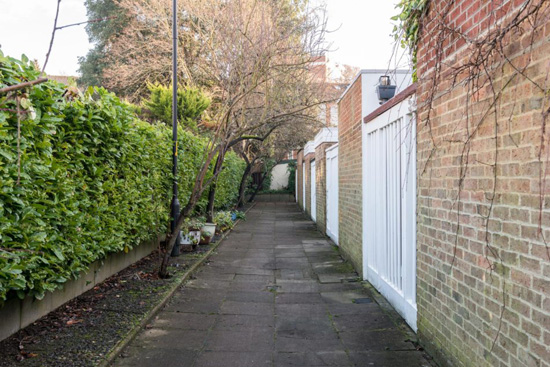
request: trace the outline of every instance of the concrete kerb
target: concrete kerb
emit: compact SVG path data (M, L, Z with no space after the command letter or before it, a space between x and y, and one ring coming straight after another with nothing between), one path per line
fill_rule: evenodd
M160 300L155 307L153 307L137 325L129 331L123 339L119 341L115 347L110 351L102 362L97 365L97 367L108 367L124 349L137 335L160 311L183 283L190 278L193 273L204 263L221 244L228 234L229 235L232 231L231 229L222 235L222 236L204 256L199 259L177 280L174 283L165 295ZM246 214L256 205L255 201L245 212ZM235 222L234 228L242 221L240 219Z

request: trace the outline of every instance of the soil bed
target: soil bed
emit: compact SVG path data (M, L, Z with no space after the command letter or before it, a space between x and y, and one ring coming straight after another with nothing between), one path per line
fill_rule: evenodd
M134 328L138 326L143 319L181 278L188 268L204 257L212 245L200 246L193 252L182 252L181 257L171 259L170 272L172 278L165 280L159 279L157 275L159 261L159 252L154 253L116 274L91 290L72 300L8 338L0 342L0 367L15 366L51 366L60 367L95 366L105 359L106 355Z

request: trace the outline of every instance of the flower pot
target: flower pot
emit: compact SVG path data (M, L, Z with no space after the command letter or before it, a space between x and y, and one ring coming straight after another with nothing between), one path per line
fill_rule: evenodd
M188 246L188 248L193 248L200 242L201 238L201 234L200 230L191 230L186 234L181 233L181 237L180 246Z
M205 223L202 228L201 231L201 237L200 244L202 245L209 244L211 241L213 236L214 236L216 228L216 224L212 223Z

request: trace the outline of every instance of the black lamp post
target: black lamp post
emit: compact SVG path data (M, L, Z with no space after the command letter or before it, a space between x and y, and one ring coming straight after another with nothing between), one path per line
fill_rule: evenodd
M178 86L177 81L177 39L178 35L177 26L177 0L173 0L172 19L173 23L172 30L173 46L172 61L173 85L172 108L173 142L172 158L173 190L173 194L171 204L171 215L172 219L171 224L171 232L173 233L178 220L180 209L180 204L178 198L177 168L178 154L177 127L177 90ZM171 255L173 257L181 255L179 246L180 242L179 232L177 238L172 250Z

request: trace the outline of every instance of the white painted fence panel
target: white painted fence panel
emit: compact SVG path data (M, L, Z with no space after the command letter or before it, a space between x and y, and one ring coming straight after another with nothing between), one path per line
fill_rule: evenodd
M311 201L310 206L312 219L316 222L316 165L314 160L312 160L311 163L311 170L310 174L311 180L311 190L310 188L311 196L310 194Z
M416 332L417 315L416 304L416 159L415 123L408 109L408 101L404 101L392 109L379 116L364 126L363 141L365 154L363 163L364 211L363 222L364 234L363 248L364 260L363 266L366 278L383 294Z
M301 173L302 179L302 200L301 202L302 208L305 212L306 204L306 178L305 163L302 163L302 169Z
M326 191L326 207L327 217L326 228L327 234L338 246L338 223L339 217L338 210L338 202L339 198L338 193L339 188L338 177L338 145L336 145L326 150L326 180L327 184Z

